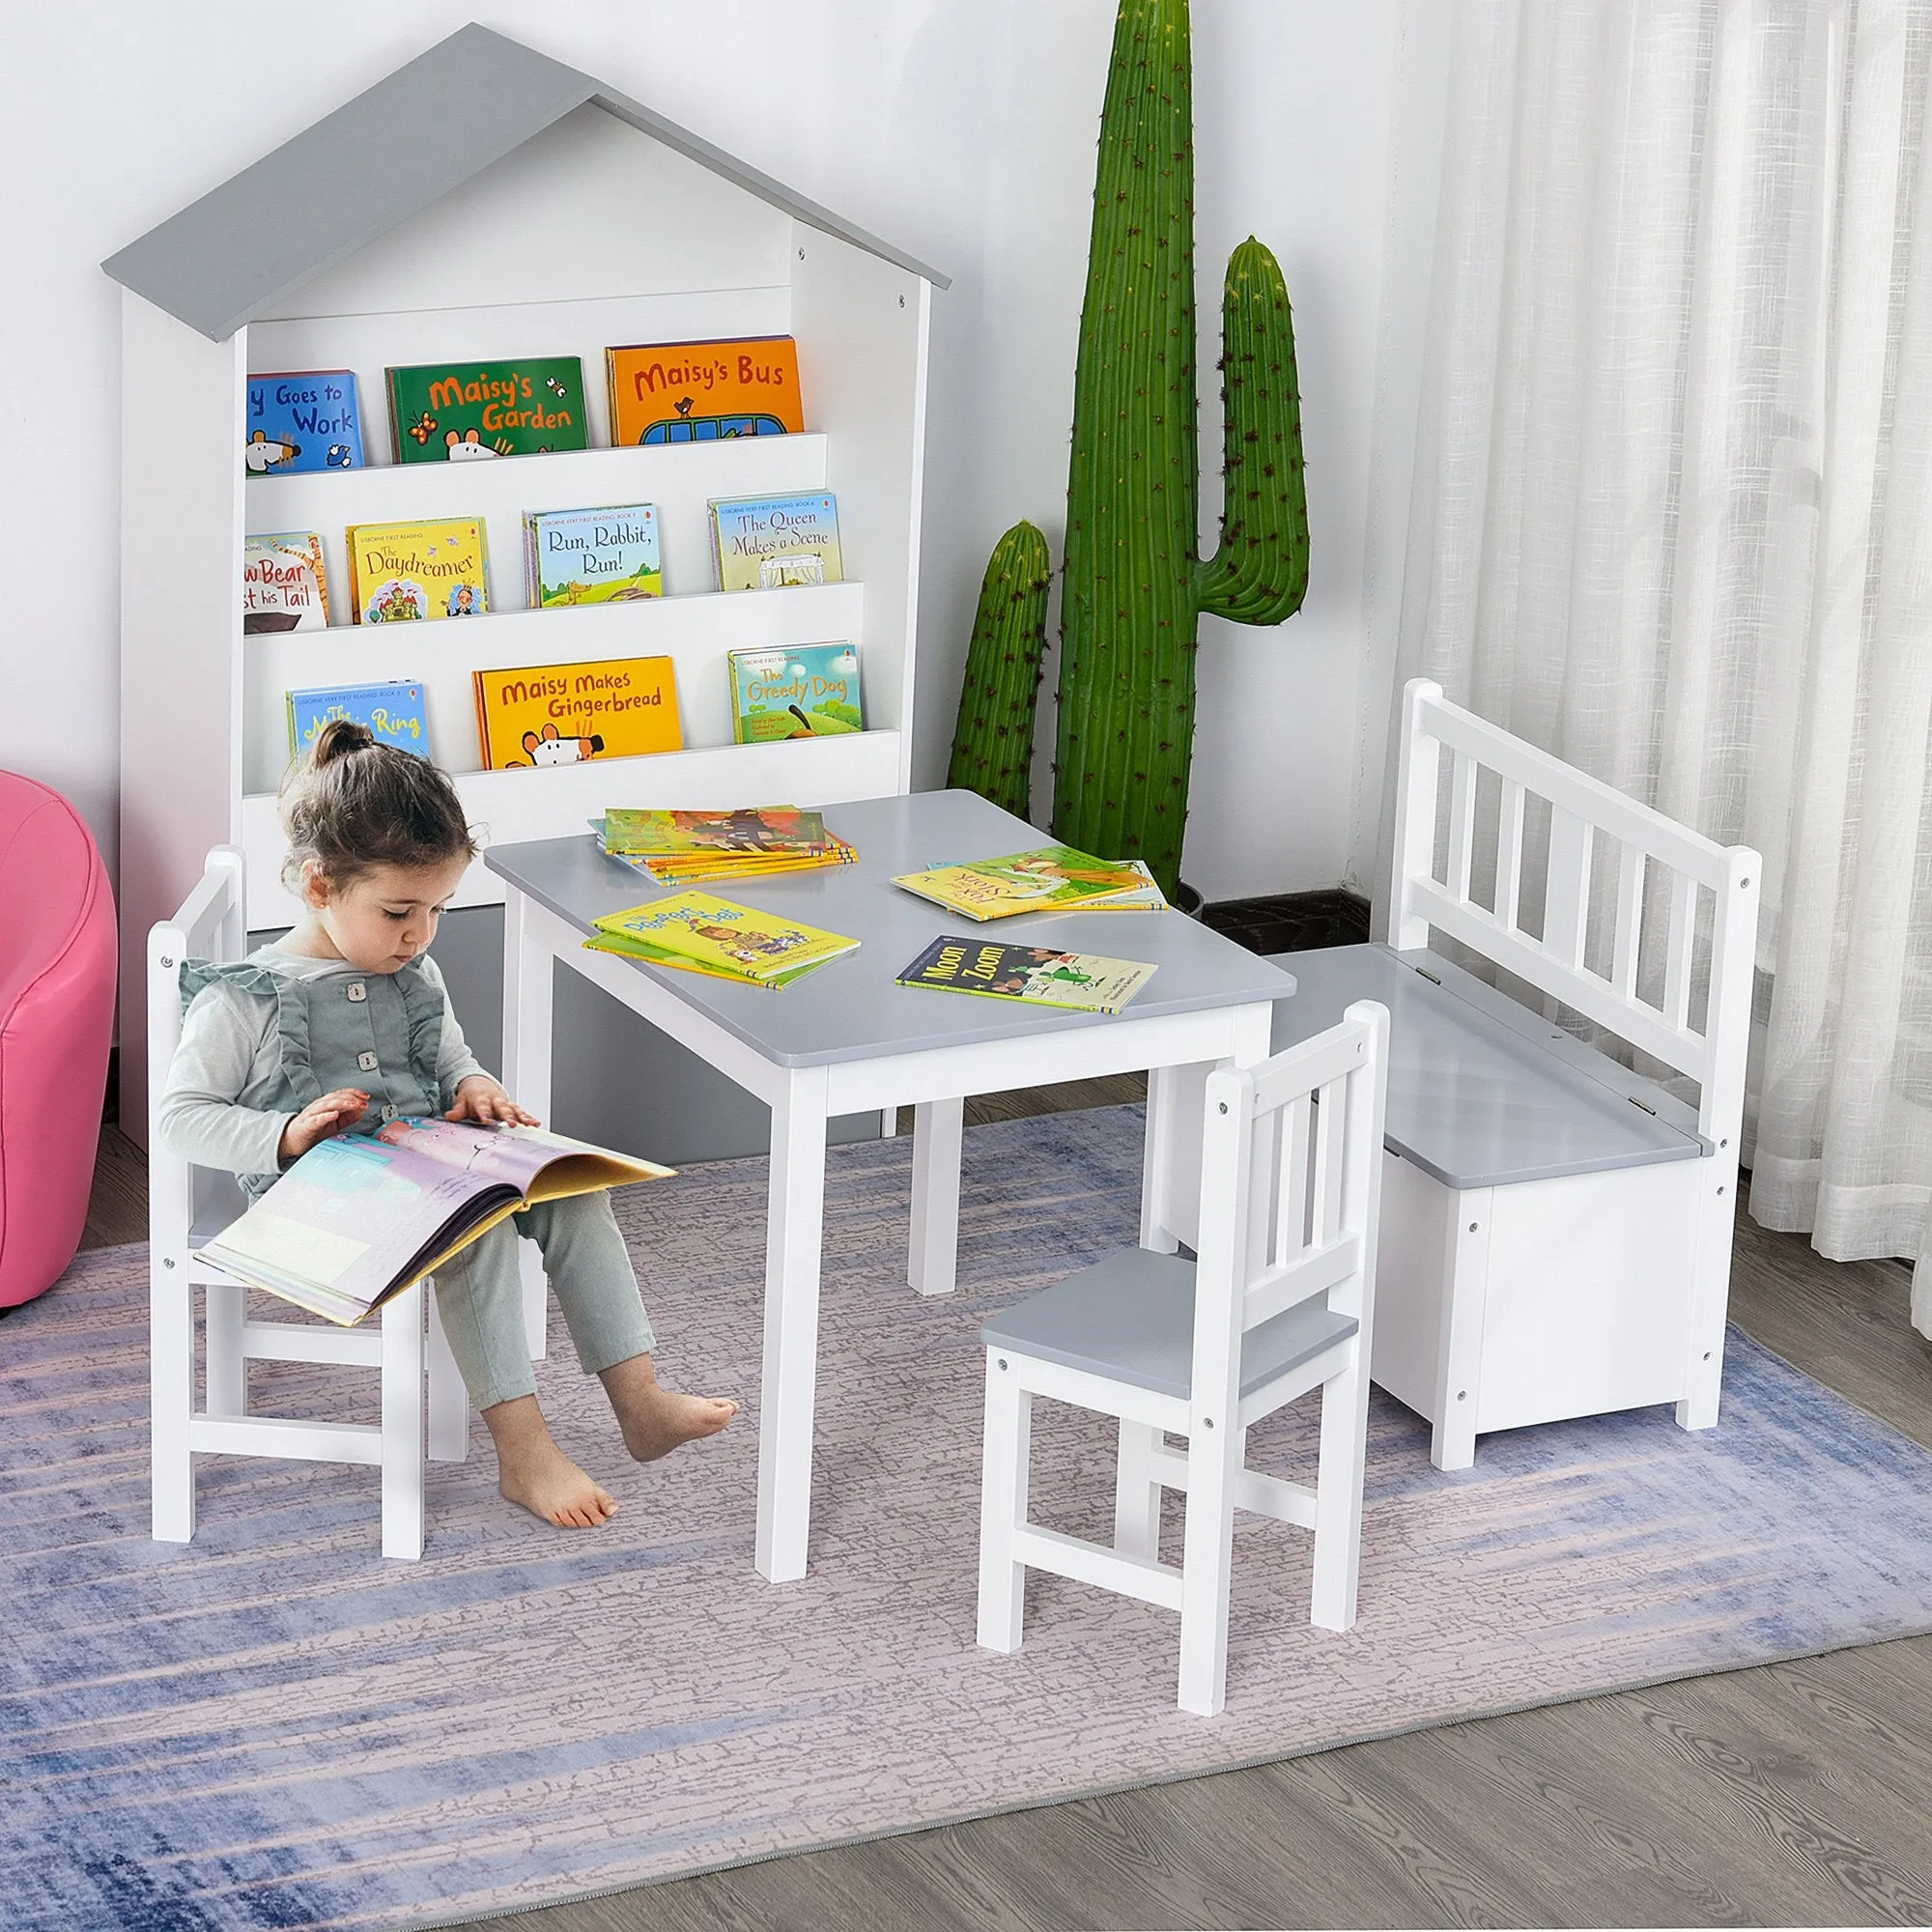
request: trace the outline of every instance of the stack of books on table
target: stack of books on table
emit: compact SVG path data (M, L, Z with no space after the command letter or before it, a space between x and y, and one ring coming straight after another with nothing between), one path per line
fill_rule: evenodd
M611 809L592 823L605 852L662 885L691 885L812 870L856 862L856 849L826 829L820 812L783 806L719 811Z
M1168 908L1164 895L1142 861L1107 862L1064 845L1050 845L998 858L934 866L922 872L895 876L895 885L972 920L982 922L1032 912L1108 911L1160 911Z
M774 989L781 988L821 966L858 949L860 941L697 891L690 890L598 919L585 947L660 966Z

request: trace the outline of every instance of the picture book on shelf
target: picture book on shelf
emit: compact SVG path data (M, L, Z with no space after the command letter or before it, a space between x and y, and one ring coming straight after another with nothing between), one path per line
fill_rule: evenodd
M313 531L251 535L245 539L242 594L242 634L257 635L327 627L327 575L320 536Z
M899 984L1010 999L1026 1003L1112 1014L1120 1012L1156 973L1155 965L1091 954L987 942L952 935L941 935L896 977Z
M525 521L527 601L532 608L554 608L623 601L661 595L664 591L655 506L647 504L526 513Z
M764 984L782 983L859 948L858 940L693 890L594 920L593 950L614 951L724 978Z
M534 1203L668 1177L675 1170L522 1124L488 1127L435 1119L403 1118L369 1132L350 1131L322 1141L290 1165L271 1192L207 1243L205 1254L230 1275L334 1322L351 1326L395 1293L435 1269L505 1217Z
M835 497L816 493L799 496L713 500L710 504L714 559L720 591L841 582L842 570Z
M356 380L352 370L253 374L246 378L243 458L245 474L256 475L360 468L364 461Z
M587 448L581 358L574 356L549 356L490 363L466 362L392 367L386 370L393 459L399 464L481 460L515 455Z
M933 867L922 872L895 876L892 882L916 895L980 922L1032 912L1081 910L1125 896L1141 897L1150 882L1147 874L1131 866L1107 862L1064 845L1050 845L994 859Z
M483 614L487 610L485 527L478 518L453 518L427 522L352 526L346 532L350 562L353 622L359 624L444 619Z
M612 347L606 350L612 444L620 447L702 441L804 431L795 344L788 335Z
M472 675L484 769L563 765L596 757L621 757L681 750L682 740L672 661L668 655L475 671Z
M380 742L394 744L423 756L429 755L423 687L414 681L397 680L373 683L289 691L286 695L291 753L298 757L306 753L327 723L343 717L367 725Z
M736 649L728 653L736 743L751 744L797 738L839 735L865 729L857 650L851 643L831 642L788 647Z

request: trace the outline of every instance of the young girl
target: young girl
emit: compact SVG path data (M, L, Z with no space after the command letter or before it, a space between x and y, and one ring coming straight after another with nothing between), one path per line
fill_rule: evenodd
M469 1053L427 948L475 849L453 785L440 770L348 721L332 721L284 786L281 812L290 847L283 877L308 910L302 923L239 964L184 963L185 1030L156 1116L163 1145L198 1164L234 1171L257 1200L302 1152L336 1132L373 1132L397 1117L536 1124ZM500 1493L558 1526L594 1527L614 1514L616 1501L554 1444L538 1407L524 1323L517 1237L536 1240L583 1370L602 1378L631 1456L644 1462L726 1427L737 1405L663 1390L653 1375L653 1333L606 1192L531 1206L497 1226L436 1271L440 1315L471 1401L482 1410L498 1456Z

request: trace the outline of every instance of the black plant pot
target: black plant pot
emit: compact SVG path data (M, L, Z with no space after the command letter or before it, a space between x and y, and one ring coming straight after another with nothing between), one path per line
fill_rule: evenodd
M1179 881L1171 902L1174 908L1194 919L1201 919L1205 903L1203 895L1184 881Z

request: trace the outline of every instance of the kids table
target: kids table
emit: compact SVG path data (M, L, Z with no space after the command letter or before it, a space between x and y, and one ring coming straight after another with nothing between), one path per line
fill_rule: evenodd
M1292 976L1179 914L1030 914L977 927L891 885L891 877L937 863L997 856L1047 842L1043 834L967 791L887 797L826 808L828 825L859 849L858 865L728 887L738 901L860 939L861 948L777 993L582 949L594 919L655 896L647 879L603 854L592 835L493 847L485 860L505 883L503 1079L508 1090L541 1118L551 1114L553 961L562 960L770 1106L772 1122L755 1550L757 1570L772 1582L802 1577L807 1569L826 1129L833 1115L915 1106L909 1286L923 1294L953 1289L963 1097L970 1094L1145 1069L1150 1073L1141 1241L1163 1252L1195 1241L1202 1090L1208 1064L1255 1065L1268 1056L1273 1003L1294 991ZM1109 1017L896 986L895 976L945 930L1144 960L1159 969L1124 1014Z

